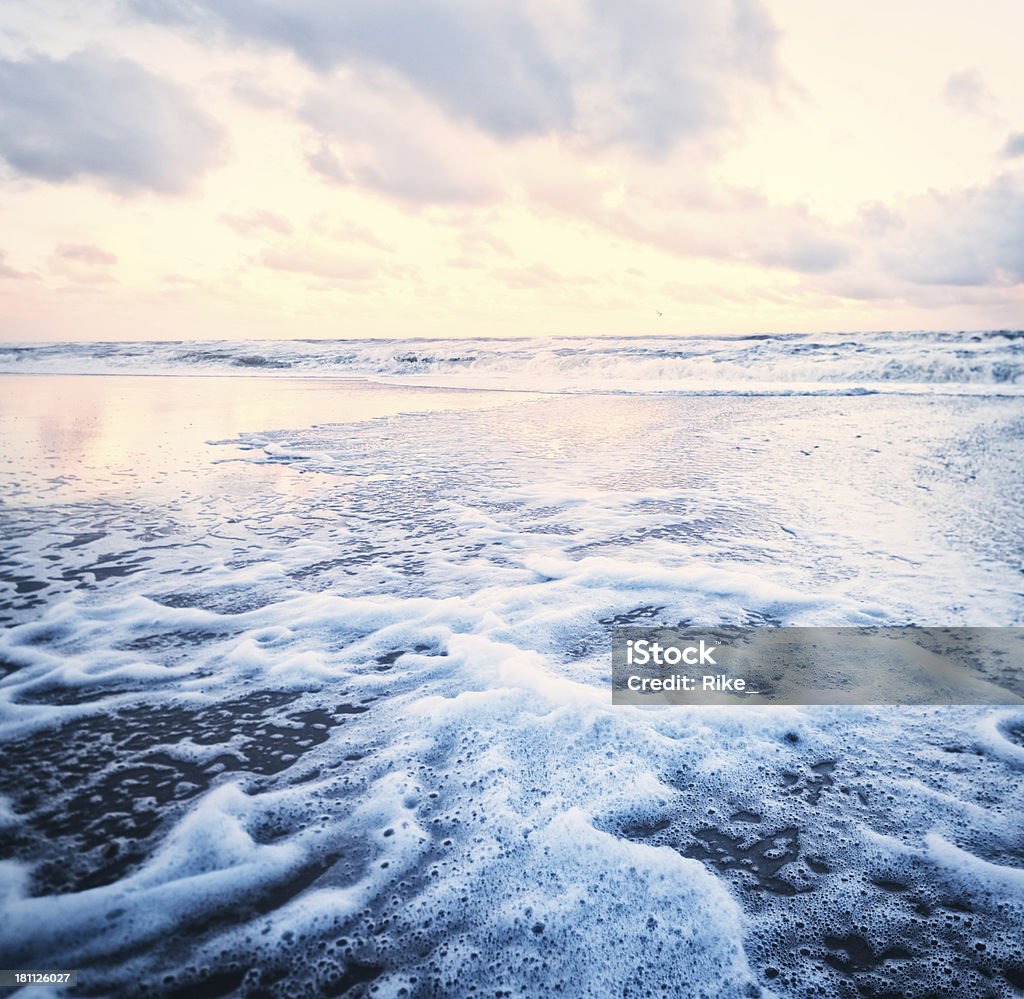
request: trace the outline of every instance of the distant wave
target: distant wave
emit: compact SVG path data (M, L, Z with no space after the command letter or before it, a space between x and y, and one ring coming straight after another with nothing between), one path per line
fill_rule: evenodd
M428 386L573 393L578 392L724 394L810 394L919 393L1016 395L1024 393L1024 331L1001 330L980 333L952 332L754 335L743 337L644 337L231 341L124 343L66 343L0 346L0 373L163 374L252 374L303 377L347 377Z

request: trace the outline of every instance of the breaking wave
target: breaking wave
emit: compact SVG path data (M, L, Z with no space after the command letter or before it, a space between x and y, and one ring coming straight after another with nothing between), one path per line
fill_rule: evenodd
M931 394L1016 395L1024 393L1024 331L879 333L846 335L796 334L735 337L647 337L423 339L236 341L16 345L0 348L0 373L148 374L271 374L298 377L345 377L424 386L573 393L584 392L767 395Z

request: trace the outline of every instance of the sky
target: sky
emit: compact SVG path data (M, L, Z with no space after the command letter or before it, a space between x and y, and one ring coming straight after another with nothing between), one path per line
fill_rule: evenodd
M1019 0L863 2L804 0L276 0L5 0L0 7L0 341L671 334L1021 327L1024 320L1024 75L1019 68L1024 9Z

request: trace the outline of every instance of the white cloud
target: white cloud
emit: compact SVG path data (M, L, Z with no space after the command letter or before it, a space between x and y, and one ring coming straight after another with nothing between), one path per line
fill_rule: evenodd
M981 72L975 66L951 74L944 84L942 95L947 104L963 113L982 116L991 116L998 113L998 102L990 90Z
M885 269L895 276L916 284L962 286L1011 285L1024 282L1024 179L1020 173L1002 175L985 185L947 194L932 192L910 200L903 212L905 225L880 244L880 258Z
M307 157L310 167L329 182L366 188L412 203L484 201L495 193L494 169L491 160L492 140L452 123L405 85L394 80L378 81L371 87L350 73L342 72L308 95L300 111L301 120L314 132L315 144Z
M236 232L244 236L251 236L268 231L283 235L291 235L294 230L290 221L280 214L266 210L258 210L246 214L226 213L221 216L221 220Z
M777 32L761 0L547 0L541 3L500 0L482 4L450 0L348 0L342 5L313 0L176 0L134 0L132 7L141 16L158 22L190 26L196 33L287 49L323 77L343 67L361 74L390 73L451 117L502 141L553 133L597 144L620 143L649 155L662 155L682 139L705 133L733 120L736 93L747 85L767 86L775 79Z
M367 280L375 276L379 271L379 267L371 261L350 258L319 252L285 249L268 251L261 256L259 262L265 267L275 270L289 272L334 281L346 282Z
M1009 158L1015 158L1020 156L1024 156L1024 132L1018 132L1009 135L1006 140L1001 152L1002 156Z
M221 129L186 92L134 62L95 50L84 50L58 60L39 54L19 61L0 60L0 156L19 174L52 182L91 178L124 193L147 189L164 193L181 193L216 161L222 142Z
M88 266L110 266L116 263L118 259L116 255L95 245L89 244L60 244L55 248L54 257L60 260L70 261Z
M0 279L11 279L34 278L36 275L21 271L13 267L7 263L8 254L5 250L0 250Z

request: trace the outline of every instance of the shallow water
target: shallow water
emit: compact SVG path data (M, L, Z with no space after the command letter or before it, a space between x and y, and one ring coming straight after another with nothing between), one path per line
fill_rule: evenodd
M1024 887L1024 712L1010 708L612 708L607 635L616 623L1016 625L1024 619L1021 402L1011 395L874 393L839 396L528 395L290 379L278 373L255 378L2 377L2 510L0 771L0 965L78 967L81 995L549 994L582 995L1012 995L1024 986L1020 933Z

